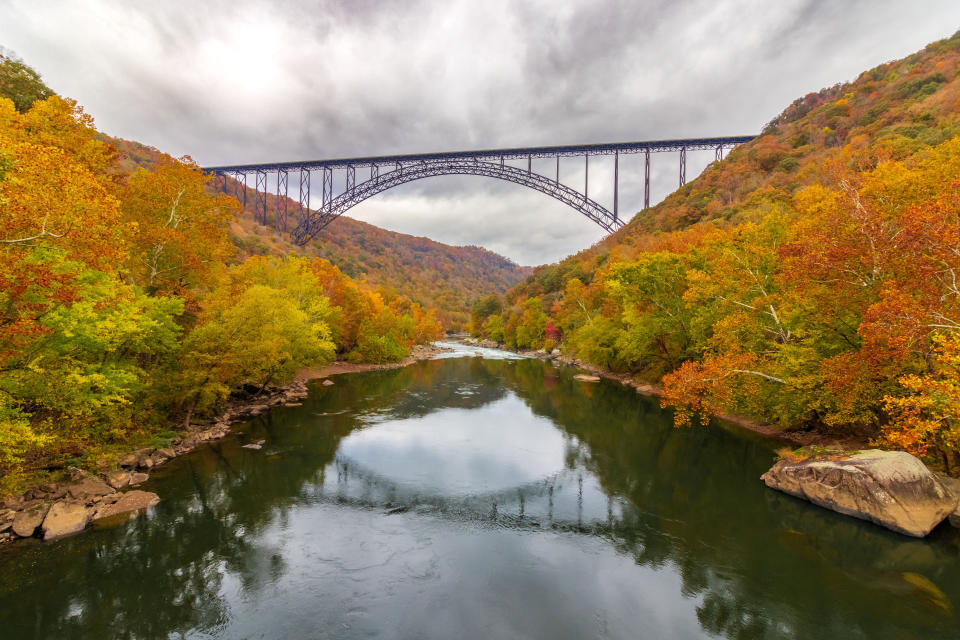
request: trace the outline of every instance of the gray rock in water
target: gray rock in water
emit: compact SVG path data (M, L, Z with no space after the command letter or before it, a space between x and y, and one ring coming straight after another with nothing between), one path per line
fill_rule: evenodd
M265 440L260 440L255 443L250 443L242 446L242 448L253 450L260 450L265 442Z
M602 379L598 376L594 375L580 374L576 374L578 375L574 375L574 379L579 381L588 382L598 382Z
M877 450L867 450L839 459L823 457L799 461L781 460L761 477L767 486L810 501L820 506L848 515L870 521L906 535L923 537L956 509L958 501L920 460L908 453Z
M93 516L94 521L109 517L141 510L155 506L161 500L155 493L138 490L133 490L122 494L119 500L111 504L100 507Z
M57 502L51 507L42 524L43 537L45 541L53 540L81 532L89 522L90 516L89 510L82 504L66 502Z
M36 530L41 524L46 516L50 506L47 502L32 507L23 511L18 512L15 517L12 524L12 530L18 537L29 537L33 536Z
M325 379L322 383L323 386L333 386L334 384L334 382L333 381L329 379Z

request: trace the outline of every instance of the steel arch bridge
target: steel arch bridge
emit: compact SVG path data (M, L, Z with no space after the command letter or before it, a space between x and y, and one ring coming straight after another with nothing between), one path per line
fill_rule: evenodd
M226 191L226 177L237 180L238 197L246 207L248 177L254 177L254 214L262 224L266 224L268 184L273 174L278 206L275 221L278 228L287 231L290 173L299 173L299 207L292 235L297 244L303 245L339 216L363 201L390 188L427 177L447 175L475 175L500 179L533 189L552 197L579 212L608 232L614 232L626 222L619 215L619 155L644 154L644 208L649 208L650 190L650 154L657 152L679 152L679 185L686 183L686 155L688 150L713 150L717 161L722 159L724 150L749 141L755 136L724 137L519 148L362 157L311 161L215 166L202 169L217 176L222 190ZM589 160L590 156L614 156L613 201L610 209L589 197ZM584 161L584 182L582 192L560 181L560 158L582 157ZM313 172L321 173L321 207L315 210L309 207ZM533 171L533 158L555 159L555 172L552 177ZM344 173L344 191L334 196L334 170ZM357 182L357 169L370 172L365 180ZM525 168L507 164L525 160Z

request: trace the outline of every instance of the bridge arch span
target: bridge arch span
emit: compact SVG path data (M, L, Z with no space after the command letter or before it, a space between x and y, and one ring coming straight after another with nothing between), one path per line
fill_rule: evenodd
M262 224L267 224L267 199L269 176L274 174L278 205L275 224L279 230L287 231L288 196L296 206L296 184L289 186L290 173L299 173L299 196L298 223L292 235L295 242L304 244L340 215L370 197L401 184L429 177L447 175L474 175L500 179L536 190L552 197L584 215L608 232L615 231L625 223L619 216L619 159L622 154L644 154L644 189L643 210L650 207L650 154L658 152L678 152L680 161L679 182L681 187L686 183L686 151L714 151L716 161L722 160L724 150L749 141L755 136L720 137L495 149L360 157L307 161L282 162L207 167L203 170L214 174L222 191L227 192L226 177L233 176L236 180L236 195L247 209L247 176L254 176L254 217ZM588 196L590 156L613 156L613 193L612 212ZM582 193L559 181L561 158L584 158L584 187ZM311 175L320 171L322 182L321 208L311 209ZM556 168L553 178L532 171L533 158L554 160ZM345 182L343 191L334 197L334 170L344 172ZM357 184L356 173L368 169L370 178ZM507 162L526 161L526 170Z
M394 187L425 178L448 175L472 175L500 179L533 189L550 196L576 210L609 232L615 231L625 223L599 203L557 180L531 171L506 164L474 160L437 160L399 166L389 172L377 174L336 197L323 209L310 212L298 225L292 234L296 243L301 244L306 242L336 218L367 199Z

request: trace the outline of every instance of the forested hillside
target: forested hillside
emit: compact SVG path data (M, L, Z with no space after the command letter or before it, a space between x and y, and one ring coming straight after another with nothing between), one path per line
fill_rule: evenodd
M394 291L385 296L351 279L328 261L316 257L246 255L237 251L229 233L240 208L236 199L211 191L207 177L189 160L159 155L151 169L130 166L93 126L93 120L74 101L56 96L21 62L0 57L0 492L72 465L108 464L116 454L146 443L162 447L172 436L171 423L215 414L234 391L288 383L300 368L328 363L338 355L358 363L402 360L413 344L438 338L442 328L433 311Z
M390 231L344 216L335 220L304 247L293 245L289 234L278 231L275 226L278 196L267 195L267 226L261 225L254 220L254 190L248 187L246 210L231 222L230 237L242 255L301 255L325 258L355 280L363 281L389 298L402 294L428 307L435 308L446 330L459 331L467 325L471 302L484 295L504 293L531 273L531 268L518 266L511 261L483 248L474 246L451 246L425 238ZM162 154L155 149L129 141L114 138L109 140L120 150L119 161L124 170L131 171L138 166L153 168ZM240 184L228 178L222 192L233 196L242 193ZM287 198L287 212L297 212L299 203ZM288 232L294 228L295 213L288 215Z
M816 429L833 434L852 434L929 457L956 474L960 449L960 219L960 33L907 58L867 70L854 81L800 97L768 125L761 136L708 167L703 174L596 247L536 272L502 299L486 298L474 306L473 332L523 348L555 347L594 364L664 384L664 403L675 408L678 425L729 411L790 428Z

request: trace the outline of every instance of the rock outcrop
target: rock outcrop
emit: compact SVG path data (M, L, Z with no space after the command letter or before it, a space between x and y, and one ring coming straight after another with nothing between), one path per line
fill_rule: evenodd
M767 486L810 501L820 506L848 515L870 521L906 535L923 537L956 509L958 501L920 460L908 453L877 450L867 450L843 457L832 456L812 458L800 461L781 460L761 477Z
M42 528L44 541L49 541L78 533L84 530L90 519L90 511L82 504L62 501L54 504L50 509L43 521Z
M73 534L83 530L92 518L98 519L151 507L160 500L154 493L141 491L118 492L124 488L137 486L148 480L148 472L157 466L192 450L202 443L222 438L229 433L231 423L248 419L279 405L297 406L309 395L305 380L298 380L284 387L253 388L254 396L236 398L222 415L214 420L196 422L188 426L185 433L170 440L170 446L159 448L144 448L121 457L118 461L119 471L102 470L102 477L76 468L68 468L69 478L61 482L40 484L19 495L0 499L0 544L20 538L34 537L40 531L46 540ZM421 354L438 352L444 349L431 346L420 349Z
M947 489L951 493L958 498L960 498L960 479L941 474L937 474L937 476L940 481ZM956 528L960 528L960 503L958 507L948 516L948 520L951 525Z
M119 499L111 504L104 505L97 509L93 516L93 520L98 520L126 513L142 510L156 505L160 500L159 496L155 493L138 490L133 490L122 494Z
M12 523L12 529L13 533L20 537L32 537L45 518L49 508L49 504L37 504L28 509L21 511L17 513Z

